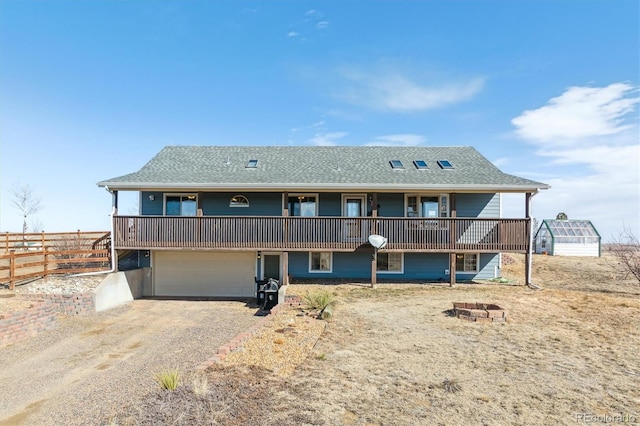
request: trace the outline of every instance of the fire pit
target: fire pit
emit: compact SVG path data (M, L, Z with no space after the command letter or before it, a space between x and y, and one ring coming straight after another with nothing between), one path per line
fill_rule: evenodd
M453 314L458 318L476 322L506 322L508 311L494 303L483 303L477 302L473 303L465 302L453 302Z

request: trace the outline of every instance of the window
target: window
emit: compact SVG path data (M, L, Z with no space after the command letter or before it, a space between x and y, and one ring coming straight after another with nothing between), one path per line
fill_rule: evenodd
M178 194L174 195L165 195L165 215L170 216L196 216L197 208L197 198L195 194Z
M454 168L450 161L448 160L438 160L437 163L442 169L452 169Z
M399 160L391 160L390 163L392 169L400 170L404 169L404 167L403 163Z
M428 218L449 217L449 194L441 194L439 195L406 195L406 217L423 217Z
M426 161L422 160L414 160L413 162L416 168L417 169L421 170L426 169L428 169L428 165L427 165Z
M403 273L403 253L395 252L379 252L377 255L377 272L386 273Z
M313 272L328 273L332 272L332 252L310 252L309 255L309 272Z
M317 216L317 196L308 194L297 194L299 195L289 196L288 202L289 216L299 216L308 217Z
M462 254L456 254L456 272L478 272L478 264L479 254L475 253L466 253Z
M256 159L252 160L249 160L246 165L245 168L250 169L256 169L257 167L258 160L254 160Z
M229 207L249 207L249 202L247 198L245 196L241 195L236 195L231 198L229 205Z

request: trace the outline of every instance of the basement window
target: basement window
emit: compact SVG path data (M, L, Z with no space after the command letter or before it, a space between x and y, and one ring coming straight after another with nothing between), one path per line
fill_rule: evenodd
M390 163L392 169L401 170L405 169L404 168L404 166L401 160L391 160Z

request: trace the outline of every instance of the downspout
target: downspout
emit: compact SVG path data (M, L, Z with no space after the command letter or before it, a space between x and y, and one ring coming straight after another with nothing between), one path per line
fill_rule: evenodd
M84 273L72 275L70 277L92 276L104 274L108 274L112 273L116 271L117 261L116 255L115 246L113 242L114 228L114 217L116 213L116 203L112 201L112 208L111 212L109 216L110 220L111 252L111 268L106 271L101 271ZM109 189L107 185L105 188L112 196L112 198L115 196L114 192Z
M540 290L542 288L532 283L532 259L533 255L532 251L533 243L533 221L531 218L531 201L534 196L537 195L538 191L532 193L528 200L527 210L528 214L530 235L529 236L529 242L527 252L527 269L526 282L527 286L533 289Z

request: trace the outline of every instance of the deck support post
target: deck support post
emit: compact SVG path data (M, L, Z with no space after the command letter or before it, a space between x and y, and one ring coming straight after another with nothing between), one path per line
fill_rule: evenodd
M531 211L531 198L536 194L530 193L525 193L525 215L527 222L525 228L525 239L527 243L527 246L525 258L525 286L532 287L532 281L531 277L532 273L532 233L531 226L532 228Z
M450 253L449 266L450 279L449 282L450 287L454 287L456 283L456 253Z
M378 234L377 223L378 208L377 193L373 193L371 196L371 217L373 218L371 224L371 234ZM374 246L373 250L373 254L371 260L371 283L370 287L375 289L377 284L377 250Z

